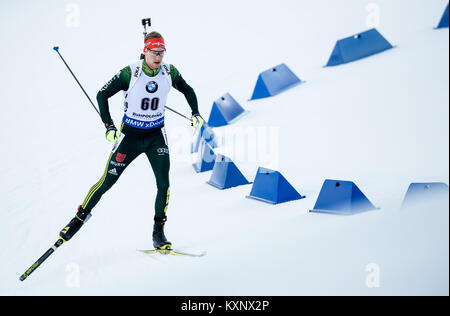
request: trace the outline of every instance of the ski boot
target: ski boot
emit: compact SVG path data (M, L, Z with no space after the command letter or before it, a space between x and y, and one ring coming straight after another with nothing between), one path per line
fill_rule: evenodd
M157 249L166 250L171 249L171 242L168 241L165 236L164 233L165 218L163 219L155 218L152 237L153 239L153 245L155 249Z
M65 228L61 230L60 235L60 236L64 241L68 241L78 232L81 227L91 216L90 211L87 211L83 209L80 204L79 208L78 206L78 211L75 217L67 224Z

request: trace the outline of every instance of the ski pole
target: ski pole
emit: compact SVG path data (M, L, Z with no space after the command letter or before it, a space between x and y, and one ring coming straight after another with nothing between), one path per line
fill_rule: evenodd
M59 47L55 46L53 49L57 52L59 56L74 78L86 96L91 104L101 118L100 113L91 100L89 96L86 92L83 87L80 83L75 75L62 56L59 51Z
M171 111L190 121L191 123L192 121L192 120L186 116L174 110L167 106L164 107Z
M34 271L54 252L55 252L57 248L62 245L65 241L60 237L57 242L42 255L29 269L20 276L19 281L23 281Z

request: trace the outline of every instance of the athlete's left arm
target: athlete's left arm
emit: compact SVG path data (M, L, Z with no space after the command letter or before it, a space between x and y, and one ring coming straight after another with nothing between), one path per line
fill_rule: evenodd
M184 94L185 97L192 111L192 115L197 115L199 114L197 97L192 87L188 85L179 72L173 65L170 65L170 73L172 81L172 86L179 91Z

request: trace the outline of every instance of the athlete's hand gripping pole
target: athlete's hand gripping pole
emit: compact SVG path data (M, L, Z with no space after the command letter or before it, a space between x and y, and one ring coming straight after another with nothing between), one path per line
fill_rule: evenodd
M204 120L200 114L194 114L192 117L192 121L191 125L197 130L201 128L204 124L205 123Z

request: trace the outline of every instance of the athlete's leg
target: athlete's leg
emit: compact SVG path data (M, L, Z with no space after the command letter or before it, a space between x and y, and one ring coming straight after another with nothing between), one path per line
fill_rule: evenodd
M100 200L103 194L107 192L112 187L129 164L142 153L142 140L139 136L129 135L122 135L122 138L116 150L112 152L108 159L106 167L102 177L89 191L82 205L82 208L90 212Z
M104 173L101 179L90 190L83 204L79 206L77 214L64 228L60 233L60 237L65 241L69 241L88 219L92 208L97 204L101 197L117 180L124 170L142 151L142 141L137 141L132 137L123 135L117 147L117 149L113 151L108 159L108 162Z
M165 135L165 131L164 128L151 136L146 140L149 142L145 151L153 170L156 179L157 189L157 194L155 202L155 219L161 221L165 220L170 194L169 185L170 187L169 178L170 160L168 147Z
M156 248L164 248L171 247L171 243L167 239L164 233L164 229L166 218L166 214L169 201L170 192L169 191L169 174L170 164L169 153L164 129L158 131L154 134L146 138L146 143L147 147L145 152L150 162L156 179L157 189L157 194L155 204L155 213L152 237L153 241L153 246Z

